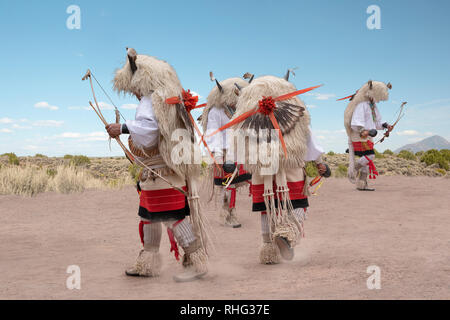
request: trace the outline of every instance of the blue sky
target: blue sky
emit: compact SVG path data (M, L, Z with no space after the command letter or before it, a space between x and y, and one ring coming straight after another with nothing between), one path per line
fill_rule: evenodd
M0 128L0 153L13 152L23 156L41 153L53 156L68 154L85 154L91 156L110 156L121 155L119 148L112 142L110 150L103 127L93 111L87 109L88 101L92 99L89 83L80 81L82 76L89 67L126 118L133 118L135 99L116 95L111 83L115 69L121 66L125 58L125 46L134 47L139 53L152 55L168 61L175 67L184 87L199 93L203 101L212 87L208 74L212 69L218 79L239 76L248 71L260 75L270 74L282 76L287 68L298 67L292 81L298 88L324 84L312 94L300 96L310 108L313 129L326 151L344 152L347 138L343 132L343 114L346 104L335 99L351 94L369 79L392 82L391 101L381 103L379 107L384 119L391 122L401 102L408 101L407 113L390 138L378 146L378 150L393 149L437 133L450 140L450 41L450 1L363 0L311 1L230 0L226 1L73 1L1 1L0 6L1 69ZM81 30L70 30L66 27L67 9L72 4L81 8ZM381 10L381 30L368 30L366 9L371 5L378 5ZM97 99L103 102L105 117L113 122L114 114L106 97L96 85Z

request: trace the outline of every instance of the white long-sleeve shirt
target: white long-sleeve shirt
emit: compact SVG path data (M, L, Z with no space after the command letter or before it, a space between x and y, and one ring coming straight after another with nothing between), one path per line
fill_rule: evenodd
M354 112L352 117L351 126L354 131L359 131L359 127L363 127L366 130L373 130L371 129L382 130L383 128L383 124L382 120L381 115L376 105L374 106L374 110L376 118L374 121L373 117L371 107L369 102L365 101L358 104Z
M140 102L137 108L136 113L135 120L127 120L126 125L129 131L132 138L134 144L138 147L151 148L158 144L160 134L157 120L153 111L151 95L149 95L141 98Z
M228 149L226 135L226 131L222 131L212 136L208 137L206 135L210 134L228 123L230 120L223 109L213 106L210 110L208 114L208 119L206 131L205 140L210 150L217 155L223 155L223 150Z
M310 133L307 144L308 149L307 152L306 156L304 160L307 161L314 161L322 159L320 158L321 156L324 152L323 148L317 143L317 140L313 133L311 129L311 127L309 127Z

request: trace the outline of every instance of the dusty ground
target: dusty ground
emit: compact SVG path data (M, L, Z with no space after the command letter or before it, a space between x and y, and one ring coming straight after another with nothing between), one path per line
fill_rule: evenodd
M191 283L177 284L172 281L172 275L182 269L168 252L168 240L164 233L162 248L166 268L160 278L128 278L123 273L125 267L132 263L140 248L137 230L137 195L132 187L119 191L88 191L81 194L67 195L52 193L41 194L34 198L23 198L15 196L0 196L0 299L338 299L450 299L450 236L449 195L450 179L422 177L394 177L382 176L375 182L377 192L356 192L346 179L329 179L320 190L320 195L312 198L309 218L306 224L306 237L296 249L296 256L293 261L273 266L258 265L258 253L260 241L258 216L249 212L249 199L246 193L239 194L238 208L243 226L240 230L221 227L211 205L208 214L215 235L217 251L211 259L211 271L203 280ZM81 290L67 290L66 285L66 267L77 264L81 269ZM366 268L374 264L381 268L381 290L368 290Z

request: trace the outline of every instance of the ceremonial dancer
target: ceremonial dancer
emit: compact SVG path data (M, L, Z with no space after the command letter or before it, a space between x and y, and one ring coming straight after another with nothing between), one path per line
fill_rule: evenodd
M252 175L252 185L253 211L260 213L263 245L260 252L260 263L265 264L275 264L280 262L281 258L292 260L294 256L294 247L303 235L303 225L308 205L308 184L306 180L305 161L315 161L320 174L328 177L331 173L329 167L322 162L321 157L323 151L316 143L312 136L310 125L310 117L305 105L296 95L313 90L319 86L297 91L295 86L288 81L289 71L284 79L272 76L265 76L254 79L247 87L241 89L235 115L227 125L218 130L223 131L230 127L234 129L234 140L229 146L237 151L230 152Z
M172 133L180 129L187 134L187 138L183 139L184 149L196 152L193 125L189 112L197 100L189 93L183 90L175 70L166 62L147 55L138 55L134 49L127 49L127 60L124 66L116 72L114 80L114 89L121 93L132 94L139 100L135 120L129 120L122 124L110 124L105 127L113 139L121 134L129 134L129 147L137 162L142 168L139 180L140 201L138 214L140 218L139 231L143 247L134 266L125 271L127 276L159 276L161 267L161 257L159 252L163 223L166 227L172 244L171 251L175 251L175 255L178 261L178 243L184 251L182 262L184 273L174 276L174 280L180 282L198 279L207 273L207 265L206 238L203 219L200 211L195 177L199 176L200 165L180 161L181 153L175 152L178 142L172 140Z
M350 181L356 185L357 190L364 191L374 191L375 189L368 187L368 175L371 179L375 179L378 174L373 161L375 157L374 144L373 139L377 134L377 130L387 129L385 135L387 137L394 127L382 121L381 115L377 107L377 102L389 100L389 91L392 87L391 83L386 84L378 81L367 81L354 95L342 99L350 98L350 101L345 111L344 118L344 124L349 140L349 161L348 176ZM355 163L355 155L361 157Z
M226 132L220 132L214 136L208 137L207 135L227 124L232 117L235 111L238 98L239 90L247 86L248 82L240 78L230 78L219 82L210 71L210 78L216 84L208 96L207 100L207 104L201 116L201 123L205 139L216 162L208 167L212 173L207 175L208 179L212 179L213 183L212 190L213 194L218 191L220 195L222 208L220 216L223 220L224 225L236 228L241 227L241 223L239 223L235 208L237 188L248 185L247 181L251 179L251 175L245 172L242 165L239 166L237 174L229 181L233 172L226 172L228 167L222 167L225 161L227 147Z

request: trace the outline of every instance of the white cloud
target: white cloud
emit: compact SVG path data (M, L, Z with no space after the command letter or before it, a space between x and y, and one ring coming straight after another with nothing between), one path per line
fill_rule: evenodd
M421 134L418 131L414 130L406 130L398 132L397 131L397 135L404 136L415 136Z
M113 110L114 108L114 106L105 102L99 102L98 104L101 110Z
M12 133L13 131L9 129L5 128L2 128L1 130L0 128L0 132L3 133Z
M434 134L433 132L425 132L424 135L428 137L431 136L435 135Z
M30 126L23 126L18 124L14 124L13 123L12 128L17 129L32 129L32 127Z
M414 105L409 108L411 108L424 107L433 105L438 104L446 103L450 102L450 99L446 98L448 99L437 99L426 102L419 104Z
M334 94L316 93L306 93L306 95L315 97L316 100L330 100L328 99L333 98L337 96Z
M66 132L56 136L58 138L77 138L81 137L81 134L80 133Z
M125 109L132 110L137 108L137 104L125 104L120 107L123 109Z
M74 139L78 139L80 141L104 141L108 139L108 134L105 132L95 132L89 133L69 132L64 132L64 133L54 136L56 138Z
M45 102L39 102L34 105L35 108L40 108L52 110L55 111L53 110L58 110L59 108L60 107L50 105L49 103L44 101Z
M63 125L64 123L64 121L50 120L39 120L34 122L33 121L33 126L42 127L59 127Z
M420 137L415 137L417 138L409 138L408 141L410 142L414 142L412 143L418 142L424 139Z
M13 123L13 119L8 118L4 117L6 118L0 118L0 123L3 124L9 124Z
M196 92L191 90L190 89L190 93L194 96L198 96L199 99L202 99L204 97L202 96Z
M69 106L68 109L71 110L90 110L93 109L89 106Z
M27 145L22 148L25 150L27 150L32 151L40 149L38 146L32 145Z

